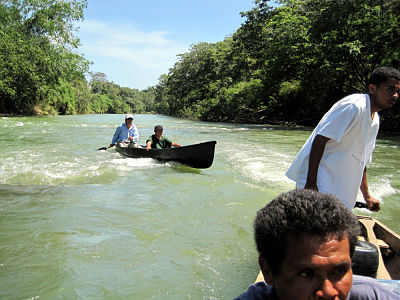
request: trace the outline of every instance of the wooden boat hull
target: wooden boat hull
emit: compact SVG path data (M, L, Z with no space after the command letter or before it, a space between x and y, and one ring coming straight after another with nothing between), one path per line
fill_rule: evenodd
M136 158L151 158L163 161L175 161L189 166L195 168L209 168L213 163L216 141L211 141L207 142L180 147L161 149L151 149L147 151L145 148L130 148L120 147L116 145L116 150L120 153L126 156Z
M358 218L361 224L362 236L367 241L373 244L377 247L379 255L379 263L376 277L377 279L394 280L400 280L400 236L379 221L369 216L360 216L359 214Z
M364 216L358 215L357 217L359 220L361 228L361 238L377 247L379 256L379 262L376 274L376 279L385 280L400 280L400 236L379 221L369 216ZM264 279L261 271L260 271L255 282L263 281Z

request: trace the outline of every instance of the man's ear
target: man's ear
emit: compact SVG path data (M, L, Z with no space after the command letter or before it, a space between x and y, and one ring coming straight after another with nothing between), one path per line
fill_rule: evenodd
M261 270L264 277L264 280L267 284L272 285L273 285L273 277L271 268L268 262L260 255L259 258L259 265Z
M376 85L374 84L369 84L368 87L368 91L370 95L372 95L376 93Z

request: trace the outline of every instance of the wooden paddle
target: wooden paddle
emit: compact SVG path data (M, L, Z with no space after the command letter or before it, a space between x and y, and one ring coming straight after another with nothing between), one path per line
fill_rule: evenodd
M359 208L367 208L368 210L368 207L366 203L360 202L356 202L354 207ZM373 209L373 211L377 209L377 204L374 204Z
M99 150L107 150L107 149L112 147L113 146L109 146L107 147L103 147L96 149Z
M362 202L356 202L354 207L359 208L367 208L367 204Z

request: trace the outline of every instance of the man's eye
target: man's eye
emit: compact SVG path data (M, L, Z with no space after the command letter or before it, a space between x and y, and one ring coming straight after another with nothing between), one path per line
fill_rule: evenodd
M339 279L345 275L348 271L349 270L349 266L345 265L338 267L333 271L331 275L337 279Z
M313 276L314 275L314 271L311 269L306 269L308 270L303 270L300 272L299 273L300 277L307 278L309 278Z

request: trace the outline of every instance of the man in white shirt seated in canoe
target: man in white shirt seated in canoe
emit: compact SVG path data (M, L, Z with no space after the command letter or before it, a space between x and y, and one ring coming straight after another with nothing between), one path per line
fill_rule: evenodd
M257 299L292 300L321 299L349 300L362 299L378 300L399 299L400 295L396 294L371 277L353 275L351 257L354 251L360 229L357 217L335 196L311 190L296 189L282 194L258 211L254 224L254 231L256 244L259 255L259 264L265 281L258 282L250 286L248 290L236 299L241 300Z

